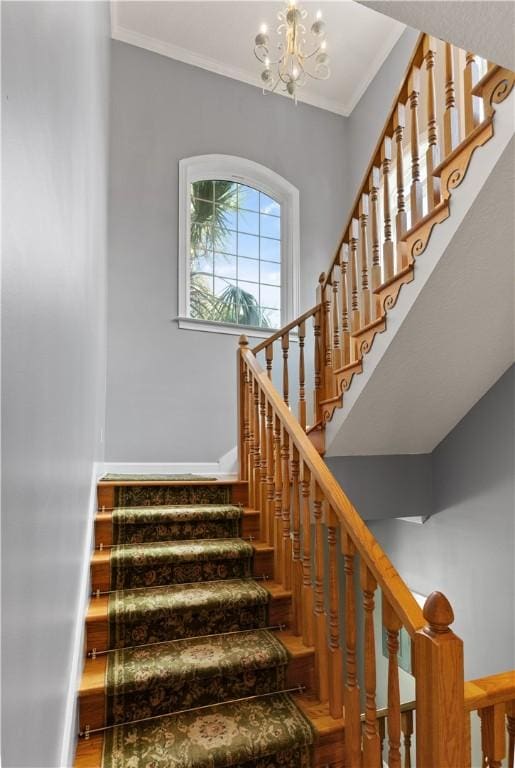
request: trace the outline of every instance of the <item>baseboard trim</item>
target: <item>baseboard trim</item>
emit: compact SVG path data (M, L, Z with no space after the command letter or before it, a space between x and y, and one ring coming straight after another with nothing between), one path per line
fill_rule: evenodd
M92 468L90 490L88 505L88 514L83 554L82 568L78 598L78 605L75 624L71 665L69 679L69 687L67 693L60 762L59 768L68 768L73 765L77 739L78 727L78 702L77 695L83 668L83 658L85 623L85 619L90 593L90 563L93 546L94 519L97 508L97 482L105 471L103 463L94 463Z

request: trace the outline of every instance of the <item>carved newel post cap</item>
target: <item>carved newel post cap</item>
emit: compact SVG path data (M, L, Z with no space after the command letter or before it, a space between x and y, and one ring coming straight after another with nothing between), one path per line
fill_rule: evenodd
M435 590L428 596L423 609L423 615L428 623L429 629L435 633L443 634L449 631L449 625L453 623L454 619L454 614L451 606L448 600L444 594Z
M322 272L319 277L319 284L324 284L326 279L326 273L324 272Z
M244 334L242 334L239 338L239 346L248 346L248 337Z

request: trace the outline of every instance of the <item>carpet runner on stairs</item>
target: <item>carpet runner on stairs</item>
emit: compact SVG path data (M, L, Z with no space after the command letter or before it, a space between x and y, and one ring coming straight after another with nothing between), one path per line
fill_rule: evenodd
M128 544L142 542L199 539L234 538L239 535L242 512L241 507L230 505L189 505L185 506L157 506L141 508L117 508L112 512L113 544Z
M105 701L105 730L101 768L310 768L313 733L308 721L285 691L289 653L272 631L267 630L270 593L251 578L253 548L241 536L242 509L219 500L205 504L179 505L153 503L112 510L113 546L110 550L111 591L108 601L108 648L104 685Z

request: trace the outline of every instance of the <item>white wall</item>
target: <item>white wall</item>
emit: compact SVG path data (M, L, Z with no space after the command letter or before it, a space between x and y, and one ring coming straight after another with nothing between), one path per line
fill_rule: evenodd
M301 222L301 311L314 304L318 276L331 257L346 213L345 176L346 161L345 118L277 96L263 96L259 89L120 42L112 42L112 109L111 113L108 394L107 407L107 459L114 462L215 461L235 445L235 356L238 337L178 329L173 319L177 314L177 258L178 160L197 154L219 153L243 156L273 169L299 189Z
M71 708L78 684L72 664L82 652L76 630L83 626L82 599L84 566L87 561L88 512L94 462L103 458L99 435L104 422L105 364L105 280L109 19L108 4L99 2L3 2L2 7L3 254L2 299L3 410L2 415L2 760L5 767L58 767L72 745L64 738L72 735Z

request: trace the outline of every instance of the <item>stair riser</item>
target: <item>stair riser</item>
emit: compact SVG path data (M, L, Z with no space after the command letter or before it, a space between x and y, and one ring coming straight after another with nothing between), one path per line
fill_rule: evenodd
M91 566L91 575L92 591L106 592L113 588L111 585L111 566L107 557L103 562L93 562ZM256 577L265 576L271 579L273 578L273 551L264 551L256 550L254 554L252 566L252 574ZM233 575L231 577L239 577L238 573ZM151 586L157 586L156 582ZM197 579L191 579L196 581Z
M113 542L113 531L111 519L97 519L95 522L95 545L98 549L101 543L105 547L110 546ZM246 539L254 538L258 540L260 531L259 520L259 513L244 513L241 524L241 536Z
M87 724L92 728L98 728L107 724L106 715L106 700L105 691L100 692L85 692L80 697L80 726L83 730ZM311 690L313 685L314 663L314 655L310 655L291 659L287 667L284 685L289 688L299 685L305 686L307 690ZM224 698L236 698L240 695L244 696L262 693L278 689L267 684L267 673L257 669L255 673L255 684L247 683L246 692L238 694L238 681L232 688L228 688L230 694ZM171 711L175 711L180 708L173 701L169 704L163 701L163 707L161 712L155 709L153 714L164 714ZM137 719L138 715L136 711L131 711L131 698L127 696L125 702L127 715L127 719ZM204 699L191 702L191 706L200 706L206 704L214 703L215 699L206 695ZM248 670L242 674L249 676ZM215 682L211 681L210 686Z
M99 651L106 651L109 647L109 631L107 618L95 621L88 621L86 625L86 646L88 652L95 648ZM272 597L269 604L269 613L268 624L272 626L281 625L289 627L291 619L291 597ZM175 639L170 636L170 640Z
M212 485L199 483L185 486L162 485L158 483L153 485L145 484L131 484L130 488L138 489L140 496L145 495L149 497L153 495L153 491L147 491L148 488L187 488L186 495L183 500L155 501L151 502L147 497L146 503L166 503L170 504L177 503L230 503L244 506L248 505L248 484L244 482L229 483L225 486L228 490L227 498L199 498L195 496L195 489L212 488ZM98 509L110 510L116 506L125 506L129 504L119 504L123 491L119 491L120 487L125 488L130 486L119 486L98 484L97 492ZM166 492L162 492L163 498Z

